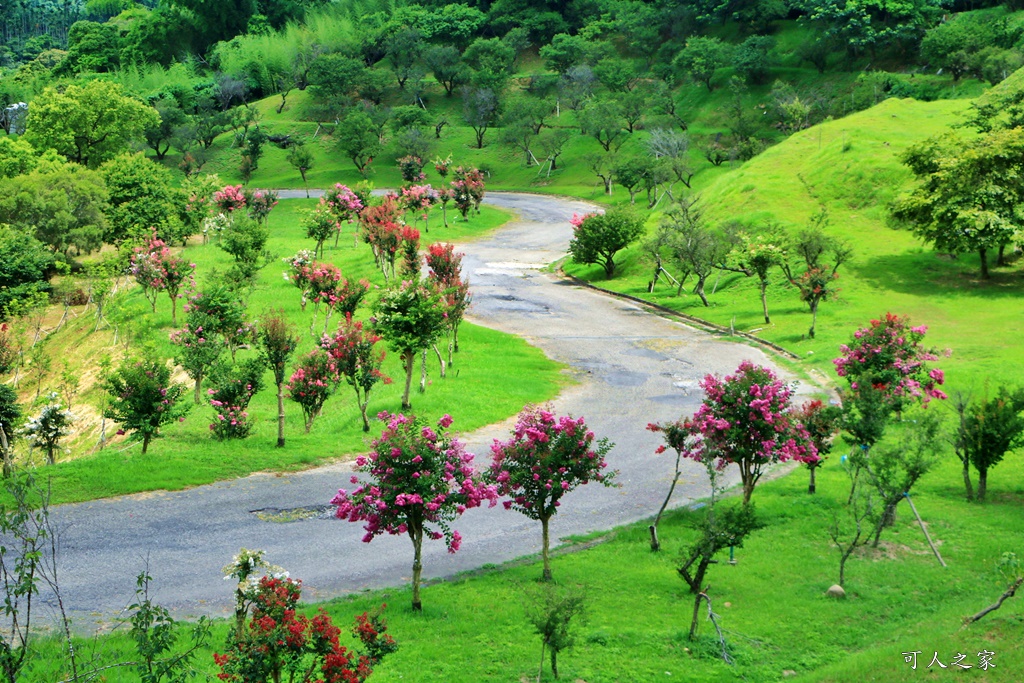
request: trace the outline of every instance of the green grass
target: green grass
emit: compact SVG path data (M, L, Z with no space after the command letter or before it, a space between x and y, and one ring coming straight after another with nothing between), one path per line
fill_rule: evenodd
M646 294L652 268L636 247L620 253L621 271L609 282L598 267L572 264L566 269L601 286L635 295L707 320L757 334L802 356L804 368L814 368L834 377L831 361L856 328L888 311L909 315L915 323L929 325L927 344L953 352L937 364L947 370L948 386L953 390L972 388L988 378L1021 383L1024 371L1020 365L1024 322L1013 303L1024 288L1024 273L1019 264L994 270L990 282L979 280L977 256L965 255L955 261L937 254L906 231L895 230L886 223L886 204L912 180L909 170L900 163L897 155L911 143L947 131L967 104L960 101L923 102L891 99L869 110L801 132L701 189L701 201L711 222L735 220L754 226L771 220L796 231L823 205L830 211L829 233L849 241L856 256L840 269L840 299L820 305L816 339L805 337L811 320L797 293L776 270L769 291L770 326L763 322L755 279L727 273L708 282L710 305L707 309L686 289L678 298L672 285L661 286L653 295Z
M981 506L963 503L955 464L949 460L919 483L914 499L949 567L939 567L909 509L901 506L896 526L883 534L882 549L860 551L847 563L847 600L836 602L823 595L838 576L838 556L824 529L845 496L849 484L835 457L820 470L817 496L806 495L806 470L758 486L753 498L765 526L736 551L738 564L730 567L725 553L709 572L710 592L736 666L721 662L711 626L702 616L698 642L686 639L693 602L674 569L680 550L695 538L697 514L683 510L671 512L661 525L662 553L651 553L644 523L613 530L602 544L577 543L578 551L555 557L553 569L557 582L585 586L589 617L578 630L577 646L559 658L562 680L592 683L671 681L906 681L913 675L900 653L913 650L927 652L915 675L922 675L935 650L946 664L959 651L973 664L982 648L995 652L995 670L969 672L971 679L995 683L1019 681L1024 664L1024 609L1017 598L972 627L960 631L961 618L991 604L1005 588L996 578L993 564L1005 550L1021 551L1024 458L1017 454L994 471L990 503ZM400 641L400 651L378 668L374 681L473 683L480 681L516 681L536 675L540 644L523 617L523 588L541 576L539 562L527 561L467 574L423 588L424 613L411 612L409 590L405 587L355 595L321 604L344 627L355 615L386 601L390 632ZM134 657L124 635L79 643L79 652L103 651L107 661ZM51 650L49 665L36 670L26 681L54 681L57 654ZM213 638L213 650L222 649L227 627L222 621ZM123 672L109 671L109 682L134 680ZM199 658L206 671L214 672L209 652ZM156 571L154 588L159 592L160 571ZM362 545L351 552L373 552ZM286 565L288 558L268 558Z
M213 410L206 404L195 406L185 422L168 426L143 457L139 445L128 445L118 438L104 450L92 452L99 438L98 406L103 392L93 384L72 407L83 416L73 448L73 456L48 469L55 502L70 502L159 489L176 490L265 470L286 471L308 467L367 450L368 444L350 388L343 384L327 404L308 435L303 432L300 406L286 401L286 448L276 449L276 397L271 373L265 375L266 388L255 397L248 409L255 428L246 440L215 441L208 432ZM501 420L519 411L525 403L548 400L567 382L558 365L517 337L465 323L460 330L460 349L447 378L441 380L432 354L429 363L429 385L425 393L411 395L415 412L433 420L450 411L456 418L455 428L466 431ZM270 308L283 308L303 337L293 361L315 346L309 331L313 305L301 312L298 291L281 276L286 266L279 260L312 245L300 226L300 213L315 204L315 200L282 200L271 214L269 248L278 258L259 273L259 281L249 299L249 315L253 317ZM172 358L176 350L167 337L173 329L168 298L160 297L155 315L136 287L118 299L109 314L118 326L121 339L130 331L134 351L144 344L155 348L161 357ZM117 358L124 348L111 348L112 332L105 330L93 334L94 316L84 315L46 342L54 359L71 357L74 369L85 377L95 374L97 357L107 352ZM352 245L352 232L345 232L337 248L328 243L325 258L339 266L347 278L369 278L376 286L384 283L365 244ZM434 241L467 240L507 221L509 213L489 206L467 222L452 220L450 228L443 228L439 215L422 239L424 246ZM389 353L383 370L395 383L374 390L367 414L399 409L404 374L395 354ZM215 271L223 272L230 264L230 256L213 244L190 246L183 253L196 263L200 284ZM318 337L324 328L322 312L315 330ZM256 351L241 350L239 361ZM372 302L377 294L371 291L366 302ZM178 379L192 385L190 380L182 374Z

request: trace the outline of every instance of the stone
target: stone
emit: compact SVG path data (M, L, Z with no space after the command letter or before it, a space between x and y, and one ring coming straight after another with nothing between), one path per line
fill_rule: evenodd
M842 599L846 597L846 593L844 589L837 584L831 586L826 592L826 596L837 599Z

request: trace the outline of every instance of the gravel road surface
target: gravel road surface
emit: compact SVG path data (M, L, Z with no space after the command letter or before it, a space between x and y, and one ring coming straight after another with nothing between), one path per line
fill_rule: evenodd
M460 247L473 293L470 321L521 336L553 358L567 364L576 382L553 401L557 412L584 415L593 431L616 442L608 462L620 472L621 489L586 486L569 495L552 524L553 538L601 530L654 515L667 489L672 464L668 455L654 456L660 438L644 429L647 423L674 419L697 408L701 395L697 382L705 373L729 373L744 359L772 363L761 350L726 341L654 315L635 305L573 285L541 269L564 255L571 235L570 216L592 208L583 202L543 196L491 193L486 202L515 211L519 218L485 238ZM382 537L368 545L361 543L362 526L332 519L327 513L288 523L266 521L253 511L324 507L339 487L349 487L350 467L339 464L290 475L259 474L175 493L160 492L58 507L54 513L63 529L59 579L77 630L104 630L132 599L134 578L148 560L155 598L178 617L225 616L230 612L233 586L222 578L221 569L241 547L266 549L268 559L304 581L304 598L312 600L409 581L412 545L406 537ZM424 578L438 577L539 552L540 525L499 507L471 510L456 523L464 539L460 553L448 555L442 543L425 543ZM708 494L703 471L691 463L676 493L675 506ZM485 457L492 438L506 438L511 421L465 435L470 451ZM458 425L458 405L450 407Z

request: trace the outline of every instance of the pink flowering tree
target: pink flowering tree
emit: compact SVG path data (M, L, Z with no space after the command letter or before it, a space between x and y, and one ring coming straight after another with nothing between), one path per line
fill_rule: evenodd
M293 256L284 260L290 268L283 273L284 279L293 285L301 291L300 308L304 311L306 306L311 285L309 276L315 256L310 250L301 250Z
M540 521L542 526L543 580L552 580L549 553L549 522L558 510L563 496L578 487L594 481L612 487L616 472L607 470L605 456L614 445L606 438L596 439L594 432L588 429L583 418L557 417L550 411L529 405L519 415L511 438L504 442L495 440L491 448L493 458L488 478L495 483L499 494L509 498L502 503L506 509L513 509L534 520Z
M462 259L464 254L455 252L452 244L436 243L429 246L426 256L426 261L430 270L427 278L436 284L441 294L441 300L446 312L446 327L448 338L447 364L452 365L453 353L458 351L458 330L471 301L468 279L462 278ZM438 357L441 362L441 376L445 375L445 363L438 352Z
M485 194L485 185L482 172L475 168L466 168L459 166L454 171L454 179L451 183L451 187L454 193L453 197L456 206L464 220L468 220L469 211L474 208L478 211Z
M328 325L333 313L338 313L343 317L354 315L356 310L365 297L371 285L367 279L353 280L342 278L337 284L333 290L325 293L322 298L326 305L323 334L327 333Z
M486 500L493 506L497 499L496 487L484 483L474 471L472 454L466 452L462 443L447 432L453 420L447 414L440 419L436 430L423 421L412 416L382 412L377 417L386 424L380 437L373 441L371 454L356 459L357 470L368 477L363 483L354 475L351 482L359 486L350 493L342 488L330 503L336 506L336 517L353 522L365 522L363 541L368 543L381 534L408 535L413 544L412 609L422 610L420 587L422 567L422 544L425 537L435 540L444 540L451 554L460 548L461 536L451 525L466 509L480 506Z
M217 367L211 377L213 388L208 390L209 402L215 412L215 420L209 425L212 435L219 440L238 438L245 438L250 434L252 426L247 410L250 401L263 387L263 375L267 368L264 358L256 357L235 365L224 365Z
M841 428L843 413L842 408L837 405L827 405L819 400L813 400L803 404L798 410L798 418L807 431L819 457L806 463L810 473L808 489L809 494L816 494L816 471L824 462L827 456L831 451L834 441Z
M222 189L213 193L212 200L214 205L220 213L230 216L236 211L245 208L246 204L246 198L242 185L233 186L229 185Z
M249 217L261 225L265 223L271 211L278 204L278 193L272 190L257 190L253 191L247 191L244 195Z
M656 552L661 550L657 529L660 520L672 498L675 488L682 473L682 460L688 449L688 442L692 439L691 422L690 417L675 422L663 423L648 423L647 430L663 435L665 443L656 448L655 453L660 455L671 449L675 454L674 474L667 495L649 528L651 540L651 550Z
M326 240L340 229L339 224L331 210L323 205L319 205L305 215L302 223L307 237L315 240L314 257L323 257L323 247Z
M429 232L429 212L431 207L440 201L439 193L428 184L406 186L401 189L400 202L406 210L412 213L414 218L423 219L425 232Z
M177 300L183 285L188 282L194 271L196 265L172 253L166 243L158 238L154 229L147 244L136 248L131 259L130 271L142 287L154 312L157 294L161 291L165 291L172 302L172 325L176 326Z
M385 351L375 347L381 338L363 327L361 322L353 321L349 312L338 331L333 337L325 335L321 341L321 346L333 360L337 375L354 389L363 422L363 431L368 432L370 428L367 416L367 409L372 389L379 383L390 384L392 379L381 372L385 356Z
M425 163L420 157L413 155L407 155L396 160L401 175L404 182L408 184L414 183L425 179L425 175L422 171Z
M770 465L791 460L807 462L818 458L813 442L791 405L794 387L783 382L769 369L744 360L734 374L721 378L709 374L699 383L706 393L703 402L689 423L690 439L686 441L684 456L703 463L714 461L719 470L732 463L738 467L742 483L744 506L748 505L757 482Z
M364 200L357 192L342 184L335 184L332 188L328 189L320 201L320 205L326 207L334 216L336 225L335 242L337 248L343 223L353 223L365 206ZM353 246L355 246L356 230L353 234L354 239Z
M334 391L337 384L337 375L333 360L324 350L318 348L303 357L288 382L289 398L300 405L304 416L305 433L309 433L313 423L320 413L323 406Z
M386 280L392 280L395 275L395 265L399 255L403 250L406 242L413 241L418 242L419 232L407 227L402 218L403 212L397 196L390 194L384 197L381 204L368 207L360 213L360 222L364 241L370 245L376 262Z

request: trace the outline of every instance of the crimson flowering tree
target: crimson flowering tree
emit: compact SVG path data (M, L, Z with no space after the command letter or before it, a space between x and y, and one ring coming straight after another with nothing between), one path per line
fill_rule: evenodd
M397 651L397 644L387 632L387 627L379 610L356 617L353 635L360 640L367 653L362 655L340 643L341 629L334 625L329 615L321 609L311 618L297 613L302 582L281 576L264 576L250 591L251 612L247 624L240 633L233 636L227 652L214 654L214 659L221 671L216 678L231 683L259 683L287 681L291 683L361 683L369 678L373 669L385 655Z
M327 400L334 391L337 383L337 375L333 360L324 350L318 348L303 357L288 382L289 398L299 404L304 416L305 432L309 433L312 425Z
M448 334L448 345L447 364L452 364L453 352L458 352L458 330L471 301L468 279L462 279L462 259L464 254L455 252L452 244L436 243L429 247L426 256L427 265L430 269L429 279L436 283L441 294L441 301L446 313L446 327ZM442 377L444 376L445 364L441 361Z
M387 281L394 276L396 259L402 247L404 223L402 221L402 214L397 195L387 194L380 204L366 207L359 215L360 223L364 241L370 245L377 265Z
M367 416L367 408L371 391L377 383L391 384L391 378L385 375L381 371L385 356L385 350L374 348L382 338L363 328L362 322L353 321L351 313L345 315L345 321L333 337L324 336L320 346L326 351L333 361L337 375L354 388L363 423L363 431L369 432L370 428Z
M556 417L551 411L529 405L519 415L511 439L504 442L495 440L491 448L493 458L488 478L496 484L498 494L510 498L502 503L506 509L513 509L542 524L542 539L543 580L552 580L549 555L549 521L557 512L563 496L578 487L593 481L612 487L616 472L607 470L605 456L614 445L606 438L596 439L595 434L587 428L584 418Z
M704 400L693 417L685 423L690 437L685 443L684 457L706 463L714 461L720 470L730 463L738 466L743 488L743 504L748 505L755 486L766 468L772 464L792 460L808 462L818 458L813 442L791 405L794 387L783 382L769 369L744 360L734 374L721 379L709 373L700 383L705 392Z
M817 469L824 461L832 448L834 439L841 427L843 412L841 407L837 405L827 405L819 400L813 400L802 405L799 409L797 414L800 421L805 427L819 457L806 463L810 473L808 489L808 494L816 494L815 478Z
M486 500L493 506L497 499L496 487L484 483L474 471L472 454L466 452L462 443L448 433L453 418L445 414L439 421L437 430L414 416L381 412L377 418L387 424L380 437L373 441L371 454L356 459L357 470L370 478L363 484L356 475L350 480L359 486L349 494L342 488L330 502L337 507L336 517L353 522L365 522L363 541L368 543L381 534L408 535L413 544L412 609L421 611L420 584L422 568L422 544L425 537L435 540L444 539L450 553L457 552L461 543L461 535L450 526L466 509L480 506Z
M468 212L474 208L478 211L485 194L485 185L482 172L476 168L465 168L459 165L454 171L454 179L451 183L451 187L454 192L453 199L464 220L468 220Z

